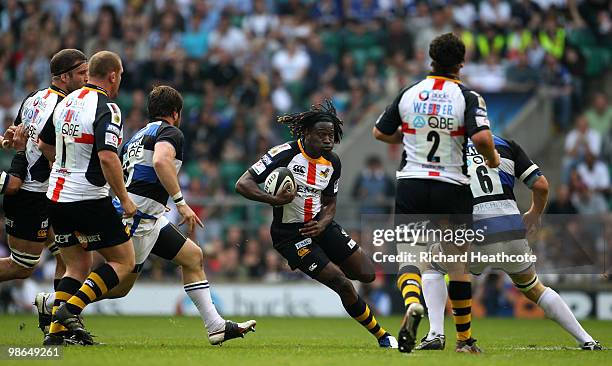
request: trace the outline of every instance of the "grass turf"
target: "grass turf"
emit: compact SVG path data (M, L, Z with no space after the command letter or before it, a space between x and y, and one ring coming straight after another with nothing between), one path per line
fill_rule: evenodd
M492 319L476 319L474 333L485 353L477 356L454 353L454 335L452 324L447 321L446 328L449 338L446 351L419 351L403 355L395 350L379 349L374 338L349 318L258 318L257 332L248 334L245 339L232 340L219 347L209 346L200 318L175 317L89 316L85 320L87 328L97 335L96 339L106 345L90 347L66 347L61 365L93 366L98 365L204 365L234 365L265 366L282 365L405 365L409 364L488 365L597 365L612 364L612 351L588 352L576 350L572 339L553 322L544 320ZM35 316L12 316L0 315L0 345L40 346L43 334L37 329ZM612 345L612 321L583 321L585 328L606 347ZM380 318L381 324L396 336L399 318ZM54 362L58 361L5 361L1 364L23 365ZM428 325L426 321L421 324L419 336L426 331Z

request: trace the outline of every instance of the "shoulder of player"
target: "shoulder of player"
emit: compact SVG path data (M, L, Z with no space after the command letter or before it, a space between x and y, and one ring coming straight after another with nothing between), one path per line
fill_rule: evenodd
M300 153L300 149L297 141L290 141L285 143L275 146L269 149L266 154L271 158L276 159L280 159L294 156Z
M341 161L339 157L335 152L331 151L329 152L324 152L322 156L331 163L333 167L337 167L341 166Z

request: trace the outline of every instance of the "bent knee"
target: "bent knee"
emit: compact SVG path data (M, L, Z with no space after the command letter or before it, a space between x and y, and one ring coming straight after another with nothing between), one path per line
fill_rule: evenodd
M175 262L183 267L193 269L201 269L203 265L203 253L201 248L190 240L188 240L184 246L177 255L174 260Z

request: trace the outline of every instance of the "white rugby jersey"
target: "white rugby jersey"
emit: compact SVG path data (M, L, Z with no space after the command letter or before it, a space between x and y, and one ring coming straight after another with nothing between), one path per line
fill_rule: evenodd
M525 238L526 230L522 221L522 217L517 205L513 191L515 178L520 180L530 188L542 173L537 165L533 163L517 143L494 136L495 147L501 156L501 162L498 168L489 168L486 164L484 159L470 142L467 149L468 169L471 179L470 185L473 197L473 215L474 229L484 229L485 239L483 243L491 243Z
M118 106L109 99L106 91L101 88L87 83L84 87L71 93L57 105L53 117L52 127L45 128L40 137L45 143L56 145L56 159L52 167L47 195L53 202L72 202L97 199L108 197L110 188L103 174L98 155L98 151L109 150L116 153L122 137L122 125L121 114Z
M287 167L292 173L297 186L297 194L293 201L283 206L274 208L274 218L273 223L304 223L313 219L322 210L322 195L334 197L337 193L341 171L341 165L339 157L334 152L324 152L322 156L317 159L311 157L304 151L301 140L286 143L272 148L259 160L248 169L257 183L263 183L268 175L275 169L279 167Z
M18 114L14 122L15 126L23 124L27 132L28 138L26 145L26 156L28 163L27 173L21 189L33 192L38 192L43 193L47 192L49 176L51 170L49 162L38 148L38 139L46 123L52 119L54 109L58 103L66 96L66 92L52 84L50 87L33 92L23 101Z
M477 132L490 128L484 99L477 93L468 89L458 80L432 74L420 82L403 90L380 116L376 122L376 128L384 134L393 135L401 125L403 136L403 153L401 165L396 175L398 179L429 179L464 185L470 184L466 169L465 150L467 139Z
M153 156L155 144L162 141L170 143L174 148L176 153L174 163L178 173L182 165L184 137L182 132L176 127L171 125L164 121L156 121L149 123L139 131L122 147L121 154L127 191L130 197L138 207L138 211L145 216L159 218L165 213L169 195L158 178L153 165Z

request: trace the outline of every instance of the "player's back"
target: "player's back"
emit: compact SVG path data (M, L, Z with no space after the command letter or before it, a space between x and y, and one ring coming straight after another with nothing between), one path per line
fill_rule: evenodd
M56 106L66 95L62 90L54 86L49 86L51 87L38 90L32 93L23 101L16 120L15 125L23 124L27 132L28 139L26 145L26 158L28 162L28 167L26 176L21 189L34 192L47 192L49 176L51 171L48 160L44 157L38 146L38 137L46 123L52 116Z
M505 240L523 239L525 235L525 227L513 192L515 179L518 179L530 187L541 174L539 167L532 162L516 142L494 136L495 147L501 156L501 163L498 168L489 168L486 164L484 159L470 142L467 147L468 167L470 178L470 186L473 197L473 217L475 229L486 229L486 242L495 242Z
M488 128L489 123L486 116L486 107L482 98L476 93L463 86L460 81L441 76L430 75L420 82L404 90L396 99L397 111L401 123L404 150L402 164L397 174L398 179L409 178L438 180L456 184L468 184L469 180L466 173L465 146L467 137L484 128Z
M164 214L169 195L159 180L154 168L153 157L155 144L162 141L170 143L175 149L174 163L177 171L182 167L184 137L182 132L176 127L171 125L164 121L154 121L149 123L126 142L121 150L121 156L126 187L131 199L137 204L139 212L157 218Z
M103 174L98 154L102 150L110 150L116 152L121 141L122 131L121 115L118 106L109 99L107 93L103 89L88 83L82 88L71 93L57 105L53 118L53 124L55 129L56 159L52 168L47 195L53 202L68 202L97 199L109 196L110 188Z

